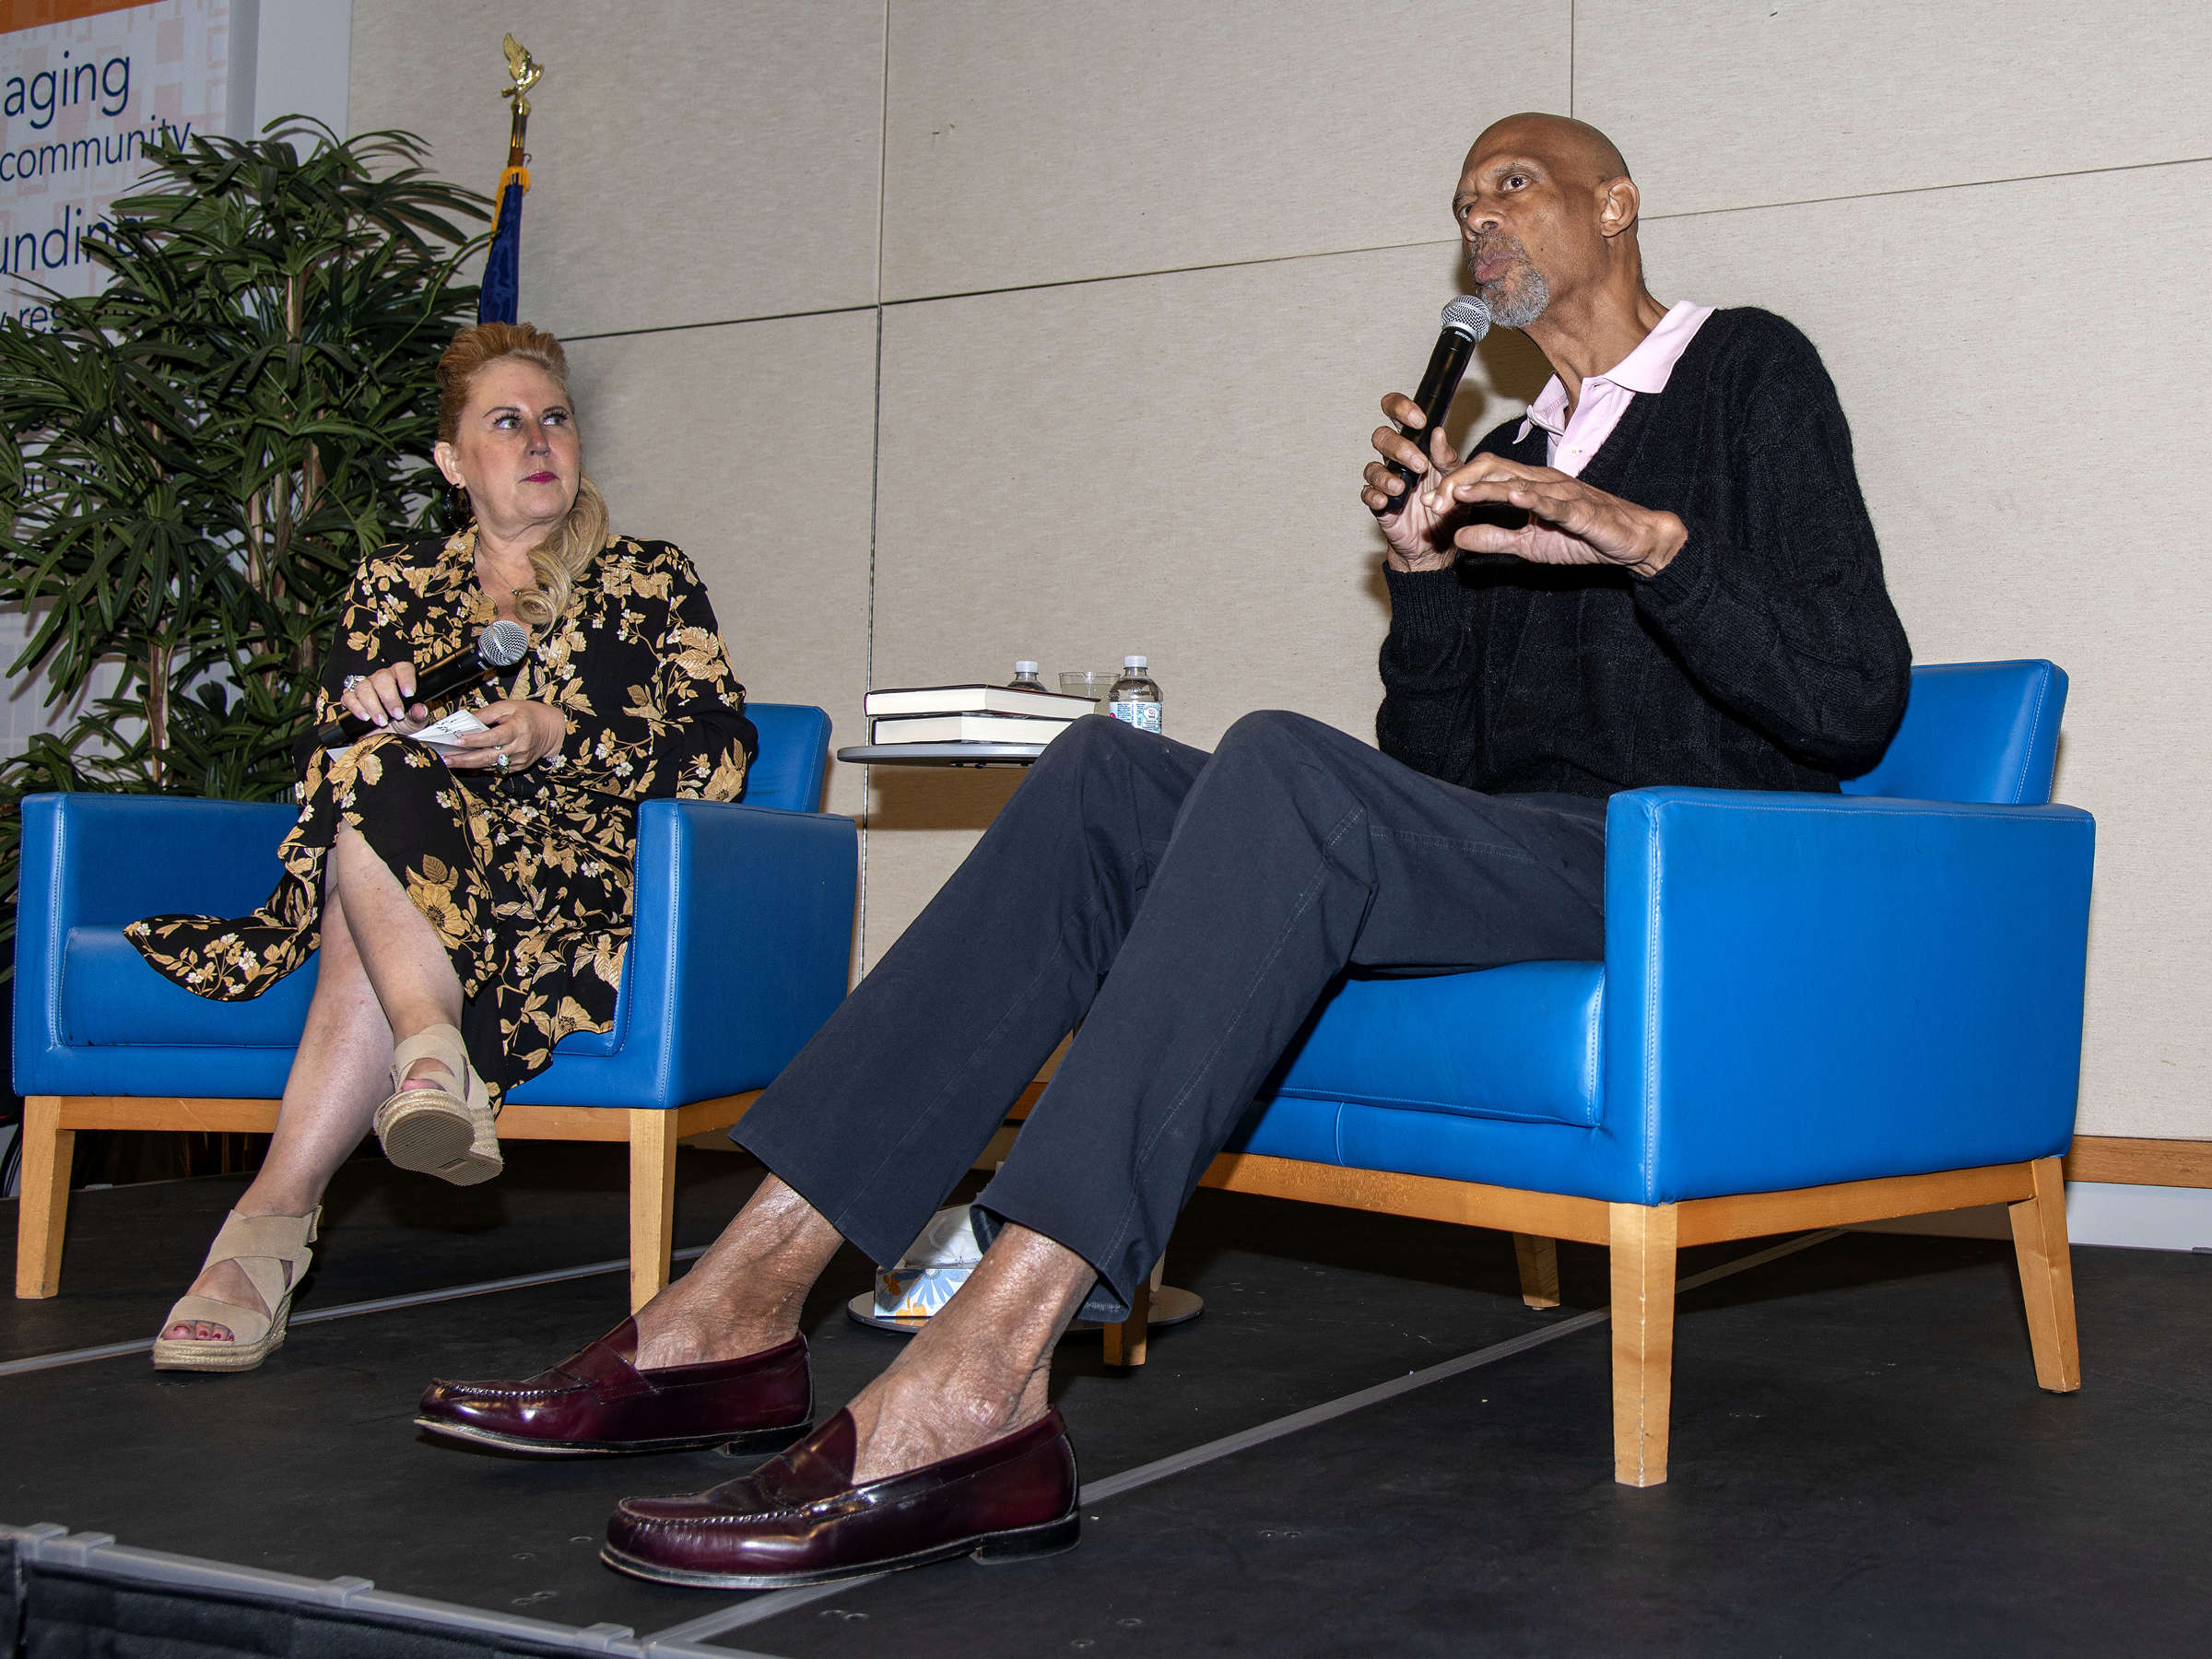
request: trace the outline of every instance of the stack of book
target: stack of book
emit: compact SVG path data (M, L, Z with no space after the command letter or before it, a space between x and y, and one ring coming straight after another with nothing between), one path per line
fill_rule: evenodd
M1091 700L1053 692L972 684L933 688L884 689L867 693L864 710L873 723L873 742L877 745L969 743L1044 745L1095 709Z

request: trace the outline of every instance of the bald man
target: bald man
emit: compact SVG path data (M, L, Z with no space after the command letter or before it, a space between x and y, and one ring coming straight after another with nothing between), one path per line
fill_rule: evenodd
M430 1432L547 1454L796 1442L750 1474L703 1493L621 1503L603 1558L621 1571L674 1583L772 1589L968 1554L988 1559L1068 1547L1077 1535L1075 1454L1046 1394L1052 1347L1077 1312L1116 1319L1160 1254L1176 1215L1319 999L1348 971L1436 971L1602 957L1606 797L1653 784L1825 791L1875 763L1903 712L1910 661L1853 471L1847 426L1812 346L1776 317L1653 300L1637 250L1638 190L1611 144L1586 124L1531 114L1493 124L1471 150L1453 204L1477 288L1501 324L1525 331L1556 371L1527 418L1497 428L1463 461L1439 430L1424 447L1384 427L1373 444L1416 476L1411 495L1377 459L1361 491L1383 529L1392 606L1376 749L1295 713L1249 715L1209 755L1109 720L1083 721L1051 746L969 859L733 1134L771 1173L703 1259L637 1316L546 1373L519 1382L434 1383L418 1420ZM842 1241L893 1263L981 1152L1044 1059L1079 1019L1082 1028L973 1215L983 1258L959 1291L876 1381L812 1433L801 1301ZM1418 408L1394 394L1384 412L1418 429Z

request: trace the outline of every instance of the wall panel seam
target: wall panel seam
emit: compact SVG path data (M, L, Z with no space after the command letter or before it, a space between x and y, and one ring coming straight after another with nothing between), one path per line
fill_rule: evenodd
M879 80L880 100L877 241L877 259L874 299L879 309L884 297L883 281L888 177L888 80L891 64L890 52L891 0L884 0L882 32L883 46Z
M763 323L854 314L960 300L1046 291L1060 288L1311 261L1456 245L1455 236L1357 246L993 287L914 295L872 302L563 335L571 343ZM2028 182L2211 164L2212 155L2155 161L1823 196L1788 199L1701 209L1643 213L1641 219L1653 223L1946 192L1994 188Z
M1335 248L1135 270L1007 285L910 295L881 301L887 307L911 306L949 300L1056 289L1221 270L1230 270L1457 244L1458 237L1453 235L1399 242Z
M876 618L877 529L880 502L884 347L883 271L888 189L888 89L892 0L884 0L880 75L879 138L875 311L876 347L874 363L867 599L865 630L864 692L872 691ZM872 820L872 768L863 768L859 818L855 965L864 975L867 968L868 856ZM864 700L862 741L868 732Z
M1864 192L1642 215L1642 218L1652 221L1701 218L1811 206L1855 202L1955 191L1994 188L2026 182L2108 175L2212 163L2212 155L2159 160L1905 187L1890 190Z
M618 338L734 326L753 324L867 313L879 310L879 300L872 300L865 303L721 318L584 333L562 334L564 343Z

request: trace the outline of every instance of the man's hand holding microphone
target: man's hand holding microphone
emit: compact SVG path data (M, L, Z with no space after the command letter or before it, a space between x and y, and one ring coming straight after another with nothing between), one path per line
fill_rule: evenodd
M1426 418L1412 398L1395 392L1382 398L1382 412L1399 426L1377 427L1371 441L1383 460L1367 465L1361 500L1376 515L1387 545L1386 560L1392 569L1407 571L1433 571L1452 567L1457 557L1454 531L1449 521L1457 515L1425 494L1436 477L1449 476L1460 467L1460 458L1441 426L1429 435L1428 452L1400 427L1418 434L1425 429ZM1394 462L1411 476L1404 478L1385 462Z
M1639 507L1549 466L1533 466L1487 453L1463 461L1442 429L1442 419L1475 343L1488 327L1488 314L1478 301L1457 300L1444 310L1443 331L1417 399L1395 392L1382 399L1382 413L1396 425L1376 428L1371 441L1382 460L1366 465L1361 498L1384 533L1389 568L1407 572L1449 569L1461 551L1508 555L1543 565L1616 565L1646 579L1661 572L1688 541L1687 526L1672 512ZM1470 519L1465 509L1479 503L1523 510L1529 517L1516 527Z

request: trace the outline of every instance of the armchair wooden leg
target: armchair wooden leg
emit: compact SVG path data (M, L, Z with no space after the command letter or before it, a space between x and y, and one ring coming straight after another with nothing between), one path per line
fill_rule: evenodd
M1617 1481L1637 1487L1654 1486L1666 1480L1671 1399L1672 1343L1677 1275L1677 1215L1673 1206L1610 1206L1610 1262L1614 1441Z
M1151 1296L1161 1283L1164 1267L1164 1254L1147 1279L1139 1283L1132 1300L1129 1319L1103 1327L1104 1360L1108 1365L1134 1368L1147 1363Z
M61 1098L34 1095L25 1100L22 1126L16 1294L18 1299L50 1298L57 1294L76 1132L61 1127Z
M2009 1206L2009 1214L2039 1387L2051 1392L2074 1392L2081 1383L2063 1171L2059 1158L2047 1158L2032 1163L2034 1196Z
M678 1144L677 1112L659 1109L629 1110L630 1184L629 1198L629 1281L631 1312L636 1312L670 1283L675 1171Z
M1524 1302L1530 1309L1543 1310L1559 1307L1559 1276L1556 1241L1547 1237L1515 1232L1513 1236L1521 1289Z

